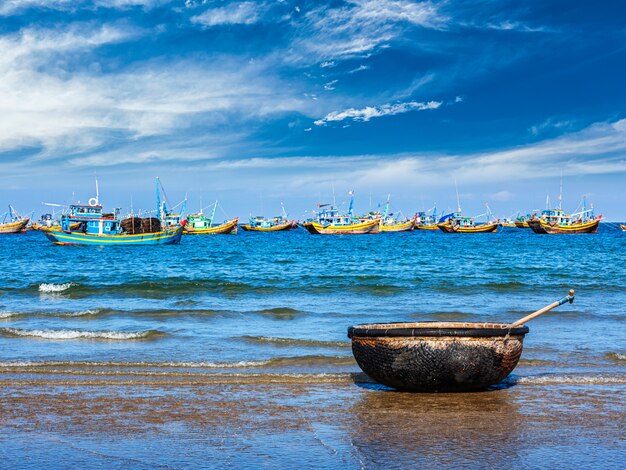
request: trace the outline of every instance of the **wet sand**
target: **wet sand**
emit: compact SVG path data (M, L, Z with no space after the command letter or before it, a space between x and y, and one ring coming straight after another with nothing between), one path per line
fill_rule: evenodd
M361 374L206 374L126 375L122 372L85 371L71 375L63 371L36 372L21 370L0 373L0 447L4 452L2 467L26 467L101 466L108 468L173 468L237 466L248 467L436 468L443 465L500 468L523 467L617 467L623 464L626 447L623 431L626 427L626 378L610 381L581 379L561 380L527 380L493 391L458 394L414 394L390 391L374 384Z

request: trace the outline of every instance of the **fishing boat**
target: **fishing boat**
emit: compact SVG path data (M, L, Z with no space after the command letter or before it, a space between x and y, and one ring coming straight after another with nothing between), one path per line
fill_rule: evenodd
M337 235L346 234L375 234L379 233L380 219L367 220L361 221L353 217L353 210L354 194L352 190L349 194L351 197L350 206L347 214L341 214L339 210L332 205L328 204L318 204L319 211L314 214L314 218L303 223L302 225L310 234L322 234L326 235L331 234Z
M30 218L21 216L17 214L11 205L9 205L9 211L3 215L3 220L0 224L0 234L11 234L24 233L29 222Z
M150 218L149 224L135 223L140 218L135 218L130 225L133 229L138 226L143 229L128 231L128 224L124 224L119 215L119 209L115 209L113 213L103 213L103 207L99 202L98 184L96 179L96 197L90 199L88 204L70 204L68 211L61 216L59 225L42 226L39 230L51 241L58 245L158 245L179 244L186 221L176 226L164 226L165 215L157 193L157 206L159 213L159 218Z
M626 231L626 225L622 224L620 224L620 227L622 231Z
M474 217L464 217L461 212L456 212L451 214L445 215L437 225L438 228L445 233L488 233L495 232L498 228L500 222L489 222L481 224L477 224Z
M415 228L418 230L438 231L439 229L437 225L438 219L436 206L431 209L425 212L423 211L416 213L416 224Z
M44 226L39 229L49 240L58 245L157 245L176 244L180 242L185 222L175 227L168 227L154 232L130 234L123 230L117 209L111 214L104 214L102 206L92 200L89 205L74 204L69 206L69 213L61 216L61 226Z
M196 214L190 214L187 219L187 225L186 225L183 233L193 235L203 235L226 234L236 234L238 230L238 218L231 219L226 221L221 224L213 225L211 218L207 218L203 213L198 213Z
M457 211L443 216L437 224L438 228L445 233L488 233L495 232L498 228L500 224L500 220L495 220L488 204L485 204L486 208L485 213L475 217L467 217L463 216L460 204L460 201L457 188ZM484 223L476 223L475 219L484 216L488 217L488 222Z
M292 220L287 220L280 216L272 218L266 218L262 216L258 216L256 217L251 217L248 224L241 225L241 228L245 231L271 232L280 231L288 231L297 228L297 223Z
M187 215L187 223L184 230L184 234L199 235L235 234L238 232L238 217L226 221L220 224L214 224L215 215L218 204L217 200L211 205L206 207L202 207L198 213ZM210 217L207 217L204 213L204 208L212 207Z
M283 205L281 203L282 215L272 218L266 218L262 216L251 217L248 224L241 225L241 228L245 231L271 232L282 231L288 231L298 227L297 222L289 219Z
M583 207L582 211L569 215L565 214L559 204L559 209L546 209L542 211L539 217L535 215L527 221L530 228L537 234L582 234L597 233L602 215L595 217L593 207L586 209L586 198L583 198Z
M384 211L380 219L379 232L401 232L412 231L415 229L416 221L416 216L411 219L403 216L401 211L394 213L389 212L390 200L389 196L388 196Z

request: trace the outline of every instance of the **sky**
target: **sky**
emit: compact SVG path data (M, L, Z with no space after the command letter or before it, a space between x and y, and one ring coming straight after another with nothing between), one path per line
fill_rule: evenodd
M541 0L515 1L299 0L233 1L221 0L0 0L0 208L10 203L23 213L48 211L42 202L65 203L90 199L97 176L104 207L153 208L155 178L160 177L172 205L189 196L188 210L198 210L218 199L223 217L279 214L281 201L293 218L306 218L318 203L333 202L344 208L353 189L357 212L365 212L390 198L392 208L408 215L436 206L442 211L456 208L455 179L465 215L483 214L486 202L498 217L545 208L547 195L556 206L562 180L564 210L575 212L584 194L607 220L626 220L626 22L626 3L611 1L580 2Z

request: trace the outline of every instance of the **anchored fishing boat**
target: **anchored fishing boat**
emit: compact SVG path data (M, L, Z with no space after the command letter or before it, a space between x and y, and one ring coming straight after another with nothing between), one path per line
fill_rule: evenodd
M401 232L412 231L415 229L416 221L416 216L412 219L403 216L401 211L394 213L389 212L390 200L388 196L384 211L380 219L380 223L379 228L380 232Z
M61 216L59 226L53 225L40 227L39 230L52 242L59 245L161 245L179 244L186 221L176 226L163 227L165 218L159 199L157 202L160 218L143 219L132 217L122 221L119 216L119 209L115 209L113 213L104 213L99 201L98 185L96 180L96 197L90 199L88 204L73 204L69 206L69 211ZM130 224L126 223L130 220Z
M204 213L204 207L197 213L188 215L187 219L187 223L184 230L184 234L197 235L237 234L238 228L238 217L226 221L220 224L214 224L214 222L218 201L216 200L212 205L206 207L212 207L211 215L208 218Z
M9 211L3 215L3 220L0 224L0 234L9 234L24 233L29 222L30 218L21 216L17 214L11 205L9 205Z
M530 228L537 234L580 234L597 233L597 232L602 215L595 217L593 207L586 209L586 198L583 198L583 210L579 212L569 215L565 214L561 208L555 209L546 209L542 211L540 217L534 216L527 221Z
M380 219L367 220L363 221L355 220L353 216L353 208L354 194L352 190L349 194L351 197L350 206L347 214L342 214L333 206L329 204L318 204L320 211L314 214L314 218L301 224L310 234L332 234L336 235L345 234L375 234L379 233Z
M418 212L416 215L416 224L415 228L418 230L423 230L438 231L439 229L437 225L438 221L437 211L436 206L431 209L427 211Z
M437 225L438 228L445 233L489 233L494 232L498 229L499 223L497 222L491 222L480 224L476 224L474 217L464 217L459 211L451 214L445 215Z
M574 300L574 291L570 290L569 295L511 324L499 323L472 323L436 322L369 324L352 326L347 330L352 342L352 352L360 368L369 376L381 384L401 390L424 392L457 392L484 389L501 381L511 373L516 366L522 353L524 336L530 331L525 323L559 306Z
M288 231L298 227L297 222L289 219L283 205L281 203L282 215L272 218L266 218L262 216L251 217L248 224L241 225L241 228L245 231L271 232L282 231Z

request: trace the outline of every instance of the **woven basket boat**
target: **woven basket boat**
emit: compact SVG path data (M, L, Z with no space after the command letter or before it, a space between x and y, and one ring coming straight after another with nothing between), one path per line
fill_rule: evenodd
M450 392L478 390L500 382L516 367L522 352L524 335L530 330L525 326L511 328L509 324L490 323L421 322L417 323L394 323L358 325L348 328L348 337L352 339L352 350L358 364L367 375L384 385L403 390L426 392Z

